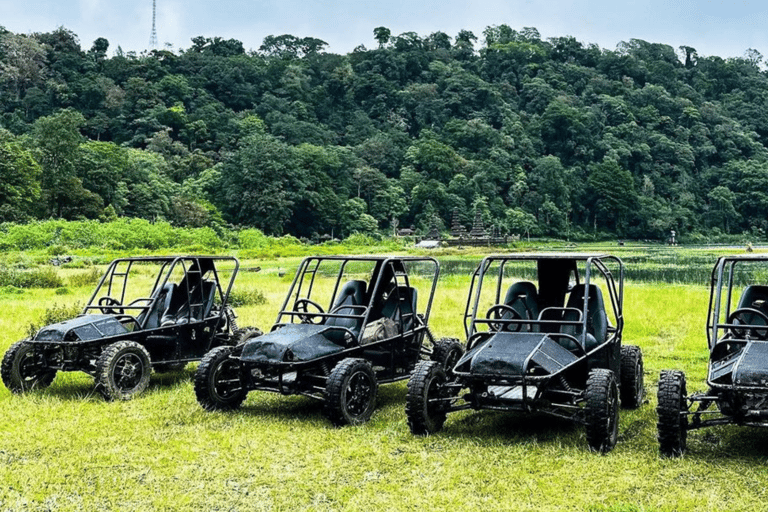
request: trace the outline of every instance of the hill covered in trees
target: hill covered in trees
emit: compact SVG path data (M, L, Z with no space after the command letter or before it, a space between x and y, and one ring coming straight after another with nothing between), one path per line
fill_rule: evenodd
M661 239L672 229L685 236L749 233L762 238L768 228L768 79L759 52L749 49L743 58L700 57L693 47L679 48L633 39L610 51L565 36L543 40L533 27L518 31L504 25L487 28L481 36L463 30L453 38L445 33L392 35L386 27L375 28L373 48L361 46L345 56L325 52L326 42L310 37L268 36L257 51L247 51L239 40L196 37L188 49L137 54L111 50L107 39L99 38L85 51L74 34L63 27L49 33L22 35L0 29L0 221L23 222L38 218L109 219L117 216L164 219L182 227L220 226L227 222L259 229L266 233L310 237L391 231L393 225L428 228L434 217L447 227L456 208L467 226L479 209L486 224L506 233L527 233L565 237L608 236Z

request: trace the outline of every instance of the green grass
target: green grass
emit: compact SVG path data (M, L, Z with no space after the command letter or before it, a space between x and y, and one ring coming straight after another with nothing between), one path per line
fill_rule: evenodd
M306 398L251 392L242 409L233 413L207 413L196 404L191 380L194 366L175 374L153 375L149 391L131 402L105 403L94 390L92 380L84 374L60 374L49 389L18 397L0 388L0 510L587 510L610 511L680 510L762 510L768 498L768 430L733 427L721 427L690 433L688 454L679 459L661 459L656 441L655 386L661 368L685 369L691 391L704 388L707 355L704 325L709 291L703 285L630 283L625 286L625 342L640 345L644 352L648 401L637 411L621 411L619 444L605 457L588 452L583 428L547 417L466 411L450 415L442 433L421 439L410 435L404 413L405 382L381 387L374 419L361 427L332 428L322 414L320 404ZM0 351L24 336L29 323L38 321L51 305L87 301L91 288L84 285L61 297L52 289L26 289L21 293L0 293ZM262 266L262 272L241 272L236 287L260 290L267 302L238 307L239 324L270 328L299 260L243 261L243 267ZM469 280L467 275L446 273L438 287L431 325L437 336L463 337L462 316ZM59 270L66 283L83 270Z

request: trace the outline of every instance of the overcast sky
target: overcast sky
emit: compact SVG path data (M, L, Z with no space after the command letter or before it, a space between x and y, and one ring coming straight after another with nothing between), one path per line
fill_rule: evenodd
M533 26L546 38L570 35L585 43L595 43L605 49L615 49L617 43L634 38L678 47L684 45L696 48L701 56L738 57L751 47L768 57L768 3L764 0L532 0L378 0L332 0L217 0L208 2L173 0L157 0L157 36L161 48L168 42L175 49L190 47L190 38L197 36L232 38L242 41L247 49L258 49L265 36L285 34L316 37L329 43L329 52L347 53L360 44L374 48L373 29L381 25L389 28L393 35L411 31L423 36L439 30L453 37L462 29L473 31L482 41L482 31L486 26L506 24L516 30ZM149 47L152 21L152 0L0 0L0 25L15 33L49 32L62 25L77 34L84 50L89 49L94 39L104 37L110 41L110 55L120 45L124 51L143 51Z

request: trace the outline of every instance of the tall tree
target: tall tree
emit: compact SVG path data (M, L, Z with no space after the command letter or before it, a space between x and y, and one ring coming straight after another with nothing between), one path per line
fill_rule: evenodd
M35 206L40 195L40 187L39 180L41 173L40 167L28 150L24 149L20 143L7 131L0 130L0 221L23 221L29 219L31 213L35 212Z
M47 208L47 213L57 217L75 218L81 215L91 216L100 214L102 200L99 196L84 189L81 180L75 173L80 156L79 146L83 140L80 130L85 123L84 117L77 111L68 108L55 114L37 119L32 128L32 142L42 169L41 183L42 187L42 199Z
M594 195L594 218L595 225L615 230L618 235L624 236L628 229L630 218L637 202L637 196L634 186L634 181L629 171L623 168L614 160L607 158L601 162L590 166L590 172L588 180L589 185Z

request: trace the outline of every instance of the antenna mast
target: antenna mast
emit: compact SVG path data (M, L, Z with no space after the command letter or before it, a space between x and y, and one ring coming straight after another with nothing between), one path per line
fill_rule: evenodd
M157 40L156 25L156 0L153 0L152 21L152 27L149 45L150 49L156 49L158 44Z

